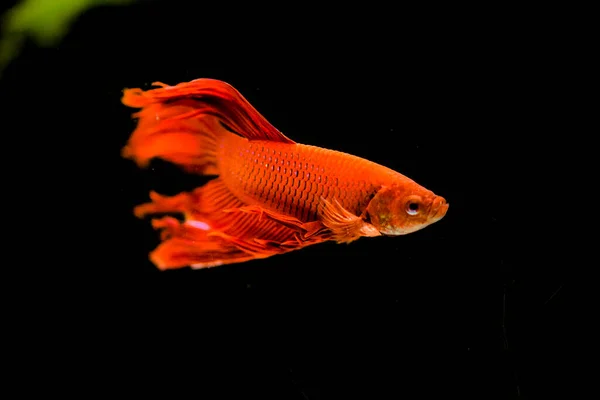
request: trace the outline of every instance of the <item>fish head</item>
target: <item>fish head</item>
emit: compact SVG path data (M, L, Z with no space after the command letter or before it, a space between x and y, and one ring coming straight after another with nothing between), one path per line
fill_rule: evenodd
M367 206L367 214L371 224L382 234L391 236L402 235L414 232L440 220L444 217L448 209L449 205L444 198L423 187L411 180L407 180L388 186L381 187Z

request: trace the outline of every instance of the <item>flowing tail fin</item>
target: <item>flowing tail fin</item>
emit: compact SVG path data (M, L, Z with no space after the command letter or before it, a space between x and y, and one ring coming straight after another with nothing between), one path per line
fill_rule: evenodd
M157 88L146 91L139 89L126 89L122 100L125 105L142 109L133 115L139 122L122 153L124 157L133 159L139 166L146 166L152 158L160 158L178 165L187 171L207 175L220 175L216 149L223 135L236 134L249 140L266 140L287 143L295 143L275 128L251 106L236 89L224 82L211 79L200 79L172 86L157 82ZM203 268L267 257L299 248L317 239L316 233L321 228L320 224L307 225L295 219L282 215L269 215L256 208L250 207L232 194L219 177L192 192L169 197L151 193L151 202L137 206L134 212L140 218L147 215L171 213L184 214L184 223L170 216L152 220L153 226L161 231L162 242L150 255L151 260L160 270L188 266Z
M153 83L157 88L146 91L138 88L125 90L122 101L127 106L142 109L133 115L138 120L138 124L122 152L122 156L133 159L140 167L147 166L151 158L160 158L178 165L188 171L206 175L218 175L218 165L216 157L216 148L219 136L230 134L229 130L250 140L265 140L294 143L275 128L263 117L250 104L235 88L224 82L212 79L198 79L193 81L171 86L158 82Z

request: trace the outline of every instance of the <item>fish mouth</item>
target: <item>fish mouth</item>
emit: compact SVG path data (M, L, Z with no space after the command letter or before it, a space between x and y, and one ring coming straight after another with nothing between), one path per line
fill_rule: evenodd
M449 207L449 205L443 197L437 196L434 200L430 209L429 215L429 219L432 223L438 221L443 218L446 214Z

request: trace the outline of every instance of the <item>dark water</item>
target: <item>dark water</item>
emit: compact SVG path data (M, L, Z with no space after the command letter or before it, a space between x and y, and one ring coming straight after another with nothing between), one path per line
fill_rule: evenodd
M562 357L569 353L564 337L568 321L569 284L562 268L528 262L518 255L524 223L508 219L522 207L512 190L513 141L530 126L523 116L531 88L524 84L535 58L525 43L490 26L504 27L499 21L476 21L427 13L343 10L328 15L299 3L270 17L257 9L241 10L234 6L192 9L178 1L157 2L91 10L79 17L59 47L43 49L30 42L6 71L0 83L18 134L49 158L35 174L41 188L34 197L43 214L53 214L50 236L59 237L59 257L51 257L53 272L75 294L66 296L61 319L40 317L53 355L43 363L61 360L66 365L46 390L132 395L162 392L168 399L183 391L198 399L317 399L468 398L546 398L569 389ZM134 219L131 207L147 200L149 189L171 194L197 186L200 181L160 162L143 171L118 155L134 125L119 98L124 87L144 87L156 80L172 84L202 77L217 78L231 83L274 125L295 141L346 151L389 166L445 197L451 206L445 219L407 237L362 239L350 245L324 244L264 260L206 270L157 271L146 257L159 241L147 222Z

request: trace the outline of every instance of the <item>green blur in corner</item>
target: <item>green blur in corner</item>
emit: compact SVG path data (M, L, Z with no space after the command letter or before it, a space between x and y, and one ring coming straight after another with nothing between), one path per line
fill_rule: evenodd
M26 39L31 38L39 47L50 47L57 46L70 29L71 25L82 13L91 8L102 5L123 5L132 3L136 0L22 0L13 7L7 11L0 18L2 29L0 33L0 76L5 68L18 56Z

